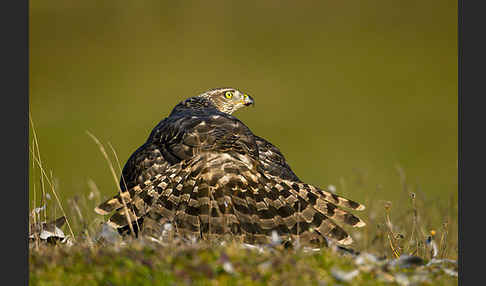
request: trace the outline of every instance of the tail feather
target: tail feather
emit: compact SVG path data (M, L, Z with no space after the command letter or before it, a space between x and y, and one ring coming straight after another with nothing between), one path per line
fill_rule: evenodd
M269 179L266 183L267 188L274 192L278 193L280 201L273 201L277 207L285 207L284 203L293 207L293 211L299 214L298 226L292 221L287 223L288 227L291 228L291 233L304 233L310 231L318 231L321 235L335 240L341 244L350 244L352 241L351 237L338 225L334 222L340 222L355 227L363 227L365 224L361 219L346 211L340 208L332 202L327 201L327 199L332 200L341 206L351 206L359 210L364 209L364 206L360 204L349 203L349 200L339 196L327 196L324 191L321 195L320 189L307 184L283 180L277 177L266 175Z
M105 215L115 211L115 212L109 219L107 223L116 228L121 228L127 226L130 220L133 223L149 213L153 208L155 202L158 201L160 196L170 197L172 193L172 188L169 188L181 180L178 176L164 176L159 174L148 180L142 184L140 184L127 191L125 191L104 202L94 209L99 214ZM174 173L180 170L180 166L173 166L170 170Z
M127 216L134 222L147 215L153 220L161 223L172 222L179 233L205 239L219 238L228 235L253 243L262 243L269 242L274 231L283 237L294 240L298 239L321 244L329 238L341 244L349 244L353 241L346 231L336 223L341 223L354 227L362 227L366 224L358 217L343 209L364 210L364 205L304 183L287 180L259 171L252 165L229 155L216 154L208 152L170 167L164 175L159 175L148 181L110 199L100 205L96 210L100 215L116 211L108 221L113 227L120 228L128 224ZM122 199L128 207L124 208Z
M101 215L106 215L115 210L123 207L123 199L125 202L125 204L131 202L132 198L134 198L138 193L142 192L142 190L139 185L127 191L123 192L102 203L97 207L95 208L95 212Z

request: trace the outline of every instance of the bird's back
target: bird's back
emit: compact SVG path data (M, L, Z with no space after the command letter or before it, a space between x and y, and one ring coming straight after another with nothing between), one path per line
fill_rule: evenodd
M212 150L219 152L232 152L247 153L251 156L258 157L258 148L254 136L246 125L235 117L219 111L204 98L192 97L176 105L168 117L159 122L151 132L146 142L133 153L124 166L120 180L120 186L122 190L130 189L136 185L142 183L158 174L163 174L168 167L184 160L192 158L197 153Z

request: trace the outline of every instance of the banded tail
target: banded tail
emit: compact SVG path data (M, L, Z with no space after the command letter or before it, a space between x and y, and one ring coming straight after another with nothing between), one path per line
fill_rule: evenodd
M364 210L366 206L308 184L283 179L258 170L252 163L237 156L225 154L206 152L172 166L164 173L172 175L158 175L146 182L116 196L99 205L95 210L99 214L105 215L115 211L107 223L118 229L128 226L127 214L132 222L148 217L161 223L172 222L180 235L193 236L204 239L219 238L228 235L249 243L266 243L271 241L272 232L276 231L281 237L293 240L307 241L313 244L324 244L325 236L343 245L349 245L353 240L338 223L360 228L366 225L364 221L343 208L355 210ZM127 205L127 212L123 206L122 197Z

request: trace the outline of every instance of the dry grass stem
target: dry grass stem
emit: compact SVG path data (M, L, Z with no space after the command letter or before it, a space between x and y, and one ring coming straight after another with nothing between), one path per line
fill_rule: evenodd
M46 173L41 161L39 145L38 142L33 121L31 116L29 113L30 124L31 122L32 131L34 139L34 143L32 147L33 148L29 148L32 155L33 160L38 166L41 173L41 179L42 199L45 200L46 194L44 184L44 177L47 182L51 188L51 190L62 213L66 218L66 222L67 224L73 239L75 240L75 236L63 207L55 189L54 185ZM47 221L47 212L44 212L45 217L45 221ZM46 201L43 202L47 205ZM52 171L51 174L52 177ZM42 201L41 204L42 206Z
M110 148L111 149L118 167L120 174L122 174L122 170L121 165L116 152L111 143L109 141L108 144ZM128 190L128 188L125 181L125 178L122 176L121 175L123 183L125 187L125 190ZM138 230L140 230L141 229L139 224L138 221L137 219L135 222ZM132 212L135 213L135 212L132 208ZM117 183L118 185L118 180Z
M121 200L124 208L126 219L127 217L128 224L132 235L135 236L135 234L131 220L129 213L129 210L125 201L122 195L122 191L119 185L117 176L112 164L103 146L100 142L93 134L88 131L85 132L96 142L94 143L96 143L107 162L113 177L115 181L115 185L116 185L119 191Z

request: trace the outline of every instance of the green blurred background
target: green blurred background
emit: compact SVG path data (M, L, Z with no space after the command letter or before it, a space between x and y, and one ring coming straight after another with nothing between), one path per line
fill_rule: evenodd
M85 130L92 132L105 145L111 142L123 164L134 150L144 142L151 130L181 100L214 87L229 86L241 89L255 98L256 107L238 111L235 115L248 125L253 132L266 138L280 148L299 177L307 182L321 186L335 185L339 192L361 201L391 201L395 206L405 202L397 167L403 168L409 185L426 204L457 216L456 209L450 209L451 202L457 204L457 109L457 0L360 1L86 1L30 0L30 110L38 136L43 163L56 179L59 194L63 201L75 194L83 195L89 193L88 180L92 178L106 198L117 190L105 159ZM38 182L38 175L31 171L31 196L33 182ZM365 180L361 188L353 188L355 180Z

